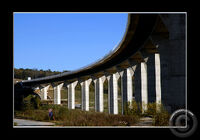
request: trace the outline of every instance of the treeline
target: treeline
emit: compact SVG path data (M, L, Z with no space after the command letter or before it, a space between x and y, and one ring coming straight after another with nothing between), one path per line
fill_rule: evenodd
M21 69L14 68L14 78L19 79L27 80L29 76L30 77L32 78L30 79L41 78L39 77L44 77L57 74L62 73L58 71L51 71L50 69L46 70L30 69L26 68L28 69L19 68ZM66 70L62 72L67 72L67 70Z

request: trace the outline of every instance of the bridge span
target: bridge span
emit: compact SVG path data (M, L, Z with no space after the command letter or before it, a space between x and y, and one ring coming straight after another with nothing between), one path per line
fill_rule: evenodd
M133 99L142 104L142 110L146 111L148 102L156 102L158 106L161 102L168 111L172 111L180 107L185 108L185 104L186 68L186 42L186 14L182 13L172 14L171 13L165 14L159 13L161 14L154 13L150 14L140 13L133 14L132 12L128 16L126 31L121 41L115 49L100 60L83 68L69 72L64 72L60 74L46 77L29 80L25 80L19 83L25 87L33 87L31 88L39 87L41 92L41 100L47 100L47 96L49 85L52 85L54 89L54 104L61 104L61 90L63 86L66 86L68 90L68 109L75 109L75 88L78 82L81 84L82 104L82 110L89 111L89 84L93 81L95 85L95 110L99 112L103 112L103 84L106 79L108 80L108 109L110 114L118 114L118 86L117 82L120 77L121 79L122 109L122 113L124 113L124 106L129 102L131 106ZM134 92L132 86L132 82L134 82L135 86ZM157 109L159 112L159 107Z

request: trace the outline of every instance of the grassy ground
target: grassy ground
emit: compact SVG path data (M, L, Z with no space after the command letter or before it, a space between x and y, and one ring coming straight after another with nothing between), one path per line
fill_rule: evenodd
M86 112L79 109L72 110L68 110L67 106L67 102L65 102L61 105L45 104L41 105L38 109L28 109L21 111L16 111L15 109L15 118L19 118L26 119L42 121L50 121L48 117L48 110L49 108L53 108L53 112L55 117L55 121L52 121L57 124L55 125L68 126L125 126L134 125L138 122L141 117L151 117L153 120L153 125L158 126L167 126L168 124L169 117L169 113L162 109L161 112L156 113L156 105L155 103L151 104L148 105L148 111L143 114L139 111L142 109L138 108L139 105L136 102L132 104L132 109L128 109L126 115L120 115L121 114L122 106L122 102L120 90L120 86L118 92L118 109L119 115L115 115L108 114L108 97L107 90L105 87L104 92L104 112L102 113L98 113L94 111L95 101L95 97L94 90L95 89L90 87L89 97L90 107L90 111ZM77 104L81 104L81 89L79 84L78 84L75 90L75 103ZM64 86L61 91L61 99L67 99L68 97L67 89ZM53 98L53 89L51 86L48 91L48 96L50 96L52 100Z
M22 111L15 111L15 118L19 118L42 121L50 121L49 119L48 116L48 110L49 108L53 108L53 112L55 117L55 121L51 121L52 122L59 126L128 126L133 125L138 122L139 118L138 116L120 115L111 115L107 113L99 113L92 111L87 112L85 111L81 111L80 109L72 110L68 110L66 106L50 105L45 105L37 109L28 110Z
M169 122L169 118L170 116L168 112L163 108L162 107L160 112L156 112L156 105L155 103L151 104L148 105L148 109L145 113L141 113L140 109L138 108L138 104L135 102L133 102L132 107L125 110L125 115L119 115L121 114L115 115L109 114L106 112L100 113L96 112L93 110L87 111L83 111L79 109L71 110L68 109L66 105L41 104L39 108L36 109L32 108L26 109L22 111L16 111L15 109L14 114L15 118L24 119L53 122L57 125L60 126L133 126L139 123L140 118L148 117L152 118L154 127L155 126L168 126ZM48 110L52 107L55 118L55 120L53 121L49 120L48 114Z

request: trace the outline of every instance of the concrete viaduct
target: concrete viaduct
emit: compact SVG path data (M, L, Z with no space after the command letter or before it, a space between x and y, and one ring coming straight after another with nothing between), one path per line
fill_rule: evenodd
M89 84L93 81L95 85L95 111L99 112L103 112L103 83L107 77L108 83L108 109L110 114L118 114L118 86L117 82L120 77L121 79L122 107L122 113L124 113L124 105L133 101L133 91L135 96L134 99L142 104L142 109L143 111L147 110L147 102L156 102L158 105L162 103L167 110L171 112L180 107L185 109L186 81L186 13L167 14L165 13L155 13L149 14L143 13L137 14L130 13L128 16L126 31L121 41L115 49L100 60L90 65L75 71L61 73L61 74L35 79L22 81L22 86L35 87L40 87L41 95L42 100L47 100L47 92L50 84L54 89L54 104L61 104L61 87L66 86L68 90L68 109L75 109L75 88L78 82L81 84L82 104L82 110L89 111ZM133 81L135 84L134 92L132 86Z

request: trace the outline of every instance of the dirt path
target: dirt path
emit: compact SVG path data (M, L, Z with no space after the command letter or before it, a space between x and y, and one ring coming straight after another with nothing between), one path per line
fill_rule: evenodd
M140 119L140 121L134 126L152 126L153 121L152 118L148 117L144 117Z
M49 122L35 121L31 120L19 119L15 119L13 120L16 126L53 126L56 124Z

